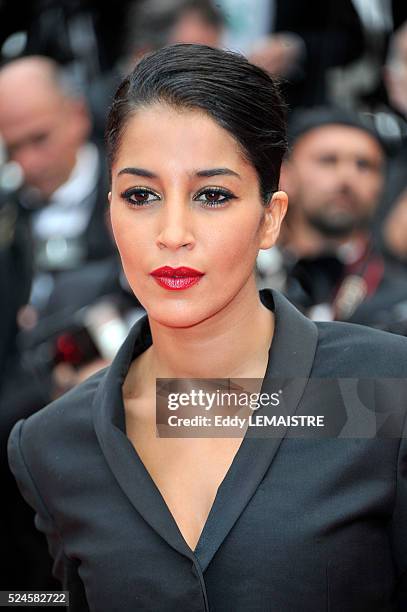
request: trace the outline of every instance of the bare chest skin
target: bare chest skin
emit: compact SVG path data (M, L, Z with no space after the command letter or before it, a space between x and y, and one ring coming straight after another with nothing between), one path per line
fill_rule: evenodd
M155 368L152 345L132 362L123 385L123 397L126 426L126 434L160 493L181 533L191 550L195 550L213 504L219 487L226 476L243 440L248 424L238 432L233 432L233 437L221 438L218 430L213 438L157 437L156 422ZM234 371L234 378L262 380L265 375L274 323L269 311L265 311L264 329L259 335L263 341L261 349L252 352L242 368ZM249 351L243 352L242 358L235 361L240 364ZM222 369L228 373L231 369L222 364ZM239 415L248 417L248 409Z
M219 486L227 473L242 442L242 438L156 438L155 413L154 406L155 396L134 399L124 398L127 434L149 474L159 490L181 533L190 548L195 549L215 498Z

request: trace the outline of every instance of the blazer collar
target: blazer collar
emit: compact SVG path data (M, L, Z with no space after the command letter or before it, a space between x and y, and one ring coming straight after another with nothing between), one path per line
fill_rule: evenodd
M125 432L125 415L122 394L122 386L132 360L152 344L147 314L137 321L101 381L95 394L92 408L95 429L101 448L112 471L124 492L142 517L169 545L182 554L198 562L204 571L255 492L274 458L286 431L278 438L261 438L253 435L249 428L229 469L219 488L201 536L194 552L187 545L160 493ZM302 315L279 291L264 289L259 292L264 305L275 313L275 329L261 391L271 393L276 390L276 378L284 386L284 409L286 414L292 414L296 412L313 365L318 339L317 325ZM261 414L267 411L267 407L258 409L255 414Z

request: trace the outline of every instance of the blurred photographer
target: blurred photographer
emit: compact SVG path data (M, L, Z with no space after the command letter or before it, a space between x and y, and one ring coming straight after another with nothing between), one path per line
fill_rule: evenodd
M77 268L85 262L101 259L115 252L105 220L107 203L106 198L108 177L105 169L103 153L89 139L91 123L85 102L75 89L71 81L55 62L47 58L34 56L17 59L3 66L0 71L0 131L10 160L18 163L23 172L24 184L20 194L20 204L29 214L31 232L33 237L35 271L45 273ZM37 289L35 279L33 290Z
M407 334L407 279L400 267L385 260L374 244L372 232L372 222L383 188L385 172L385 151L373 128L356 114L338 109L322 107L295 113L289 130L291 146L290 154L283 167L282 184L289 195L290 205L285 232L280 243L280 249L286 274L285 292L313 320L332 320L347 321L381 328L398 333Z

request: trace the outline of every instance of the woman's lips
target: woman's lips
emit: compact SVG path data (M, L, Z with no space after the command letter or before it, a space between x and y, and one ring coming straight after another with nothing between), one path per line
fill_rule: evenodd
M186 289L199 282L204 273L194 269L185 266L174 268L167 266L166 266L155 269L150 273L159 285L169 290L181 290Z

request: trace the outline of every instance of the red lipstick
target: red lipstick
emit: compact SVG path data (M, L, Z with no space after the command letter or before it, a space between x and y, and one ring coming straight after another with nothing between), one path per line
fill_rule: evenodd
M160 286L169 290L181 290L186 289L199 282L204 273L189 267L182 266L177 268L173 268L169 266L163 266L152 271L151 274Z

